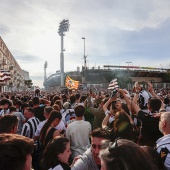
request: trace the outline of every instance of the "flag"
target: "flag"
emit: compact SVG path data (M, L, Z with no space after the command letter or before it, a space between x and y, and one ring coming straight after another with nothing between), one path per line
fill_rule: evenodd
M110 83L108 89L110 90L114 89L119 88L118 84L117 79L113 79Z
M10 72L11 71L1 70L0 71L0 82L3 82L11 79Z
M76 81L72 79L68 76L67 75L65 82L65 86L69 89L78 89L79 83L79 81Z

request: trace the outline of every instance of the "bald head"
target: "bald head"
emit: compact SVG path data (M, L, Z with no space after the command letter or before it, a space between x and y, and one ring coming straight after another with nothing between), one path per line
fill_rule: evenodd
M170 112L164 112L166 113L162 113L160 118L159 125L159 130L165 135L170 134Z
M166 113L162 113L161 116L161 121L165 121L168 126L170 127L170 112L164 112Z

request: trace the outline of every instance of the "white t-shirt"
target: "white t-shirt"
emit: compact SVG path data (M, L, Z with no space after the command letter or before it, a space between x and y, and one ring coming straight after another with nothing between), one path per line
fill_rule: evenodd
M70 141L72 153L72 157L74 158L79 155L82 155L86 150L86 146L90 144L89 137L90 137L91 129L91 124L89 122L82 120L75 120L75 121L69 124L66 130L66 136Z

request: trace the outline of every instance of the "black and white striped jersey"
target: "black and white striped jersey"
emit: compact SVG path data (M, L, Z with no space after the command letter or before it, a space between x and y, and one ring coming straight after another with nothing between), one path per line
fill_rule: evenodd
M33 117L29 119L23 126L22 130L21 135L24 136L31 138L33 138L37 128L38 124L40 123L39 119L35 118L37 117Z

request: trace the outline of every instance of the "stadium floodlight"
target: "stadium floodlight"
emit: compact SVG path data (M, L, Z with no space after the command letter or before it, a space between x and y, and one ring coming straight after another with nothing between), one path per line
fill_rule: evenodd
M69 30L69 20L63 19L65 20L61 21L59 27L58 32L61 37L61 46L60 61L60 66L61 80L61 86L64 86L64 53L62 52L66 51L64 49L64 41L63 36L65 36L65 34L63 34Z

